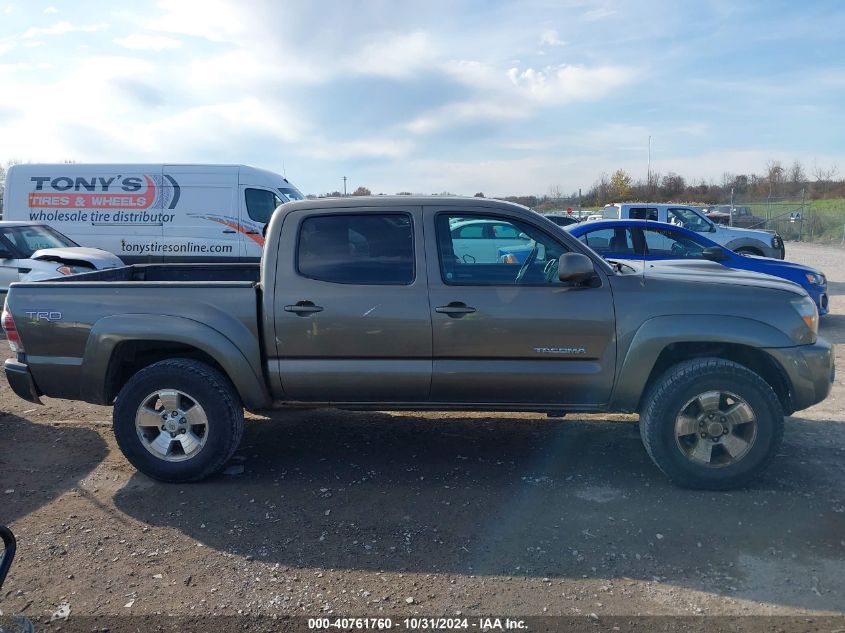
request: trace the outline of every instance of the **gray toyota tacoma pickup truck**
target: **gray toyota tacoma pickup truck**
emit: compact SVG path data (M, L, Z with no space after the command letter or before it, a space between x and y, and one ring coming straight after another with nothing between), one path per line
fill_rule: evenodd
M156 479L177 482L199 480L220 470L240 444L245 411L298 407L333 407L358 410L446 410L564 412L639 412L641 436L649 456L672 481L687 487L722 489L745 484L775 456L784 430L784 416L825 399L834 374L832 345L817 337L817 307L799 286L771 277L727 269L713 263L639 267L609 263L548 220L522 206L485 199L401 196L307 201L280 206L269 225L262 264L138 265L10 286L2 321L16 358L5 361L7 379L18 396L37 403L41 395L114 406L113 427L120 449L137 469ZM506 247L528 244L532 249L525 260L516 263Z

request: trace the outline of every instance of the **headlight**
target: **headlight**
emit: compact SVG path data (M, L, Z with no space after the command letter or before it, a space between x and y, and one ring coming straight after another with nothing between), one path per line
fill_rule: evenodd
M782 245L782 241L779 235L774 235L771 240L771 246L774 248L780 248Z
M826 279L823 273L816 272L809 273L805 273L805 277L808 283L820 286L826 284Z
M814 336L818 334L818 324L819 320L818 311L815 302L809 297L801 297L803 298L793 299L791 302L794 307Z
M91 272L93 269L88 267L82 266L62 265L56 269L60 274L65 275L70 275L87 272Z

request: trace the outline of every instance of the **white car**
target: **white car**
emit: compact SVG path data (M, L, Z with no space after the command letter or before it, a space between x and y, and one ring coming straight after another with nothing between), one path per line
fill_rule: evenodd
M100 249L81 247L67 237L47 225L38 223L3 221L0 225L0 296L5 295L10 284L17 281L31 281L58 277L101 269L120 267L125 265L116 255Z
M451 221L449 227L455 256L465 263L498 263L500 257L499 248L523 245L530 243L531 238L520 232L511 222L485 219L460 218L456 221Z

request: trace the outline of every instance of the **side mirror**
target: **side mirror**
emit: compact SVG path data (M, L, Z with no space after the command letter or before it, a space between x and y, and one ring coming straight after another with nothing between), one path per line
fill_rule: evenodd
M703 258L711 261L718 262L726 261L728 257L722 249L718 247L710 247L703 249L702 254Z
M561 255L558 261L558 277L560 281L565 282L581 283L588 280L594 276L595 272L594 264L590 258L580 253L566 253Z

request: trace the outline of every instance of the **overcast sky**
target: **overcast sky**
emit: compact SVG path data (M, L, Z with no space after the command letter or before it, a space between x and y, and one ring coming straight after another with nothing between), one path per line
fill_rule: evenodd
M307 194L342 189L342 176L378 192L542 194L555 184L567 191L590 187L600 173L625 168L636 177L645 177L649 134L655 170L676 170L689 178L719 179L724 171L761 172L767 159L802 160L809 173L814 163L845 165L845 3L839 1L663 1L521 0L517 2L402 0L369 1L167 0L45 2L0 0L0 160L243 163L283 172Z

